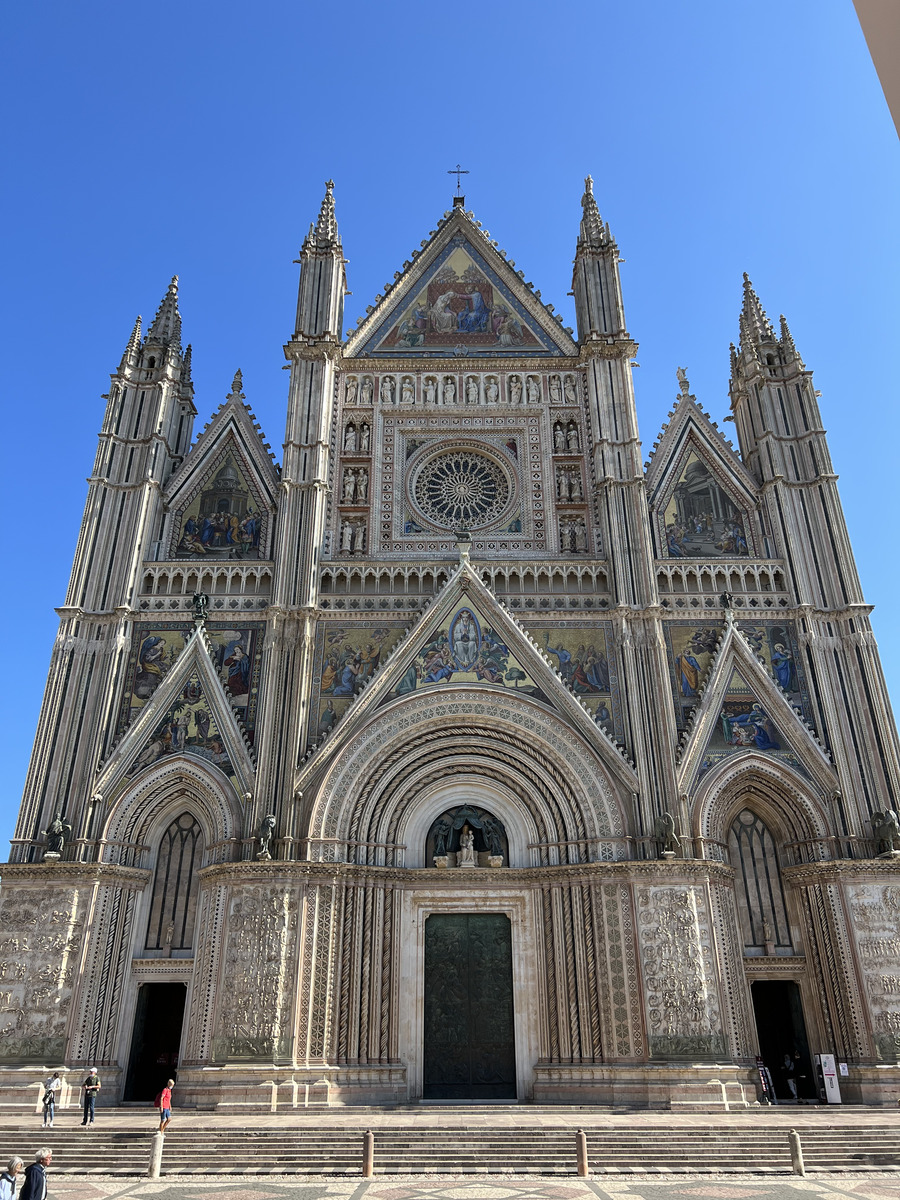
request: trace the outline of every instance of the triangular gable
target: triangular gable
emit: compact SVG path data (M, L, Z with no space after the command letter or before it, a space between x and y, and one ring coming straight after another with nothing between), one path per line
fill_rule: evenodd
M697 780L724 760L741 754L758 753L776 759L813 780L823 788L833 788L836 777L828 756L809 727L756 656L749 642L734 622L733 613L728 609L725 628L679 752L679 788L688 792Z
M705 557L764 557L755 512L758 502L757 483L693 396L685 393L679 400L653 452L646 475L652 517L660 556L678 558Z
M578 350L559 320L522 279L477 224L458 208L442 221L426 248L414 256L415 260L348 339L344 357L385 356L395 357L474 356L574 356Z
M201 760L222 772L241 794L252 790L255 767L248 743L211 658L211 650L202 627L197 627L178 659L101 768L95 790L109 801L145 769L178 755Z
M502 688L530 697L557 710L592 745L621 781L634 791L636 783L633 767L587 708L563 680L545 653L478 577L466 560L460 563L428 611L414 624L360 694L354 695L355 663L348 666L334 694L335 722L315 753L316 771L345 745L377 709L425 689L482 686L487 689ZM300 767L297 786L302 788L309 763Z

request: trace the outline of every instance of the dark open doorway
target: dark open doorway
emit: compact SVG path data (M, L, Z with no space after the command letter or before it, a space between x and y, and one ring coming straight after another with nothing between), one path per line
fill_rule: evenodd
M423 1096L427 1099L517 1099L512 986L511 930L509 918L502 914L437 914L427 917L425 932L425 968L424 1063Z
M128 1071L123 1099L127 1101L153 1100L168 1078L175 1079L183 1024L186 993L186 985L182 983L147 983L140 986L136 1009Z
M808 1045L799 986L793 981L753 981L751 989L761 1057L769 1069L778 1101L788 1103L796 1100L817 1103L818 1093ZM792 1081L797 1089L795 1098Z

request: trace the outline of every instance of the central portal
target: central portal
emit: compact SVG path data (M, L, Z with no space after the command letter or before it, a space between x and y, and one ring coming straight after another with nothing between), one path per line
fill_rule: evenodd
M504 914L433 914L427 918L425 928L424 1017L424 1099L473 1100L517 1099L513 1013L511 932L510 919Z

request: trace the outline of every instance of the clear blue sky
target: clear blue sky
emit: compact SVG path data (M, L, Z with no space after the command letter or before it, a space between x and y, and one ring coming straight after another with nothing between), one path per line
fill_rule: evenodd
M281 348L293 325L299 244L320 203L324 180L332 176L349 272L351 325L451 203L453 164L466 166L466 203L572 325L569 290L583 176L591 171L600 208L620 243L628 327L641 344L636 384L643 441L649 450L677 392L675 368L684 364L699 400L720 421L727 411L728 343L736 338L742 271L748 271L771 318L786 313L803 359L814 371L850 530L893 693L900 696L900 634L896 629L897 538L890 533L897 473L898 192L900 148L850 0L564 0L497 5L247 3L161 0L153 5L51 1L6 9L3 53L5 277L2 323L5 457L4 788L0 800L0 837L11 836L57 623L53 608L63 600L108 384L137 312L151 318L172 273L179 273L185 338L193 343L200 430L241 366L246 394L274 448L282 442L287 377Z

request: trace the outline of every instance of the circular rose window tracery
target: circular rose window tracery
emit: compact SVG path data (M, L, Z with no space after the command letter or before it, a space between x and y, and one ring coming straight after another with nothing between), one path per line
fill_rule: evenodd
M488 525L500 518L509 505L512 493L511 481L500 463L474 450L463 448L441 453L425 461L415 473L410 490L413 501L424 517L432 524L462 530L478 528Z

